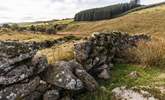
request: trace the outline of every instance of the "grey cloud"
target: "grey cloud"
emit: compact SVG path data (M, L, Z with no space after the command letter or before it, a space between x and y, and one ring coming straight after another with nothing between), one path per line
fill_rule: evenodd
M34 17L28 16L24 17L20 20L30 20L34 19Z
M10 9L8 7L0 6L0 11L9 11Z
M2 16L0 16L0 19L10 19L10 17Z

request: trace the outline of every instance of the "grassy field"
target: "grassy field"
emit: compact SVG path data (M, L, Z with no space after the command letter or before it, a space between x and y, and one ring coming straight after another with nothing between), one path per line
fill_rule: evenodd
M73 19L65 19L61 20L56 20L44 21L32 22L18 23L19 26L25 26L23 27L28 26L35 25L33 26L39 25L43 25L56 24L69 24L73 22Z
M28 32L30 33L24 33L16 32L12 32L10 33L3 33L1 34L0 32L0 39L1 41L10 40L14 40L28 42L32 41L41 42L47 40L51 40L49 41L64 37L66 35L55 35L41 34L35 34Z
M108 20L99 21L89 22L74 22L70 24L69 25L64 31L76 32L85 33L83 34L89 33L89 34L93 32L100 31L116 31L114 30L122 31L130 33L146 33L157 36L165 37L165 27L164 29L165 23L165 3L164 5L158 6L155 7L142 10L133 12L123 16L116 18Z

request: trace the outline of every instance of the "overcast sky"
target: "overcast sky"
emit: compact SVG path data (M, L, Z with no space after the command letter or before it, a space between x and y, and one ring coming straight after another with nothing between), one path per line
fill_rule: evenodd
M122 2L129 2L129 0L0 0L0 23L9 22L20 22L24 21L25 22L30 21L45 20L67 18L71 18L75 15L74 14L82 10L95 7L100 7L109 5ZM154 3L161 2L165 1L165 0L141 0L142 2L140 3L145 4L150 4Z

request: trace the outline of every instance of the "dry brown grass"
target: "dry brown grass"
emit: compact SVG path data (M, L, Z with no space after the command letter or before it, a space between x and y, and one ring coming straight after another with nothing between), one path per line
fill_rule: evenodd
M48 59L48 63L51 64L56 62L57 61L64 60L68 61L66 60L70 60L74 58L74 52L73 48L74 46L74 42L68 42L70 43L65 43L61 45L57 46L54 46L51 48L44 49L38 52L41 53L44 55L46 55L47 59Z
M158 36L165 37L165 5L160 5L162 6L159 6L142 10L127 14L127 15L113 19L109 20L98 21L92 22L75 22L69 25L67 29L64 31L76 32L85 33L89 33L89 34L93 32L100 31L113 31L115 30L122 31L130 33L148 33L152 35Z
M136 48L130 49L128 55L134 55L131 57L127 59L133 60L132 61L145 66L152 66L161 67L165 67L165 40L163 39L158 38L154 38L152 41L146 42L143 41L138 43L138 47Z
M27 33L20 33L16 32L13 32L9 33L0 33L0 40L4 41L7 40L17 40L27 42L32 41L41 42L47 40L54 40L60 38L64 37L62 36L64 35L55 35L41 34Z

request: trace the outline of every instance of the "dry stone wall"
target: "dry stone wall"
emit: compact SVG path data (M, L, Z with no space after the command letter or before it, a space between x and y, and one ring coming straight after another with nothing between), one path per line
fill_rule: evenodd
M116 59L118 52L136 46L136 42L140 40L148 40L149 38L144 35L137 35L131 36L125 33L117 32L113 32L109 33L96 33L86 40L84 40L75 44L75 59L70 61L64 61L54 62L56 64L48 65L46 57L36 53L40 46L32 44L16 42L12 41L13 42L5 42L1 41L0 44L0 100L67 100L72 100L77 97L77 94L82 91L87 91L87 90L92 92L96 90L98 86L99 86L97 82L97 78L106 79L110 79L109 73L113 67L114 59Z
M76 61L80 63L87 71L88 72L93 76L102 78L107 79L111 76L108 75L110 69L112 69L114 61L124 53L123 51L127 50L129 48L136 47L136 43L141 40L146 40L144 41L151 39L147 36L142 34L143 35L133 35L133 36L126 34L128 33L116 32L112 32L110 33L94 33L88 40L75 44L75 57Z

